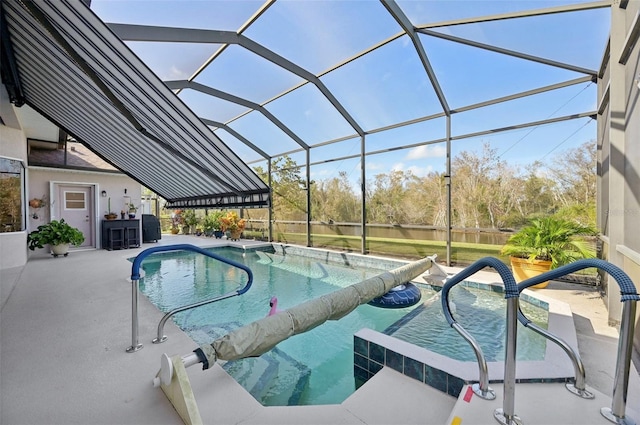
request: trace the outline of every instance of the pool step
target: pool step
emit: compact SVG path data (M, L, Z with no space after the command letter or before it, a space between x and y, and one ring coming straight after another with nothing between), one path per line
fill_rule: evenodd
M611 407L611 398L590 387L587 389L595 394L595 399L583 399L569 392L563 383L518 383L515 388L515 395L514 412L524 423L535 424L600 424L612 424L600 414L601 407ZM469 385L463 388L446 424L461 424L466 425L496 423L493 417L494 410L503 407L503 385L495 382L492 386L496 393L496 399L490 401L482 399L469 390ZM637 413L627 408L626 416L636 421L640 418Z
M259 357L242 359L226 362L222 367L257 400L266 405L297 405L300 400L309 381L311 370L306 366L276 347ZM238 322L188 327L187 332L194 341L199 344L209 343L218 338L241 326Z

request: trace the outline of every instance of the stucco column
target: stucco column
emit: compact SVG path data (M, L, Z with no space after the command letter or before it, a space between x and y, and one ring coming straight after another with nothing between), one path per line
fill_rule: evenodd
M616 245L624 245L625 230L624 225L624 205L625 179L624 175L625 165L625 121L626 111L625 66L619 63L617 59L624 43L626 34L625 15L625 10L619 7L619 1L614 1L611 10L610 56L609 69L610 74L609 145L609 183L608 187L609 197L609 207L605 219L608 225L608 234L609 240L607 256L608 261L623 269L624 257L616 249ZM619 288L610 278L607 290L607 304L609 315L609 323L620 323L621 307Z

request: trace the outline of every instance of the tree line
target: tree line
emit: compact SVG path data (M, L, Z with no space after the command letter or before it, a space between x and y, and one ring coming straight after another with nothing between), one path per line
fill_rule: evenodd
M471 150L463 151L452 160L451 167L452 226L463 228L517 228L534 218L559 213L585 224L595 225L596 197L596 142L590 141L560 153L547 162L537 161L525 166L513 165L500 158L497 150L485 142L478 151ZM447 178L444 172L431 172L424 176L418 176L410 171L391 171L375 175L366 181L365 192L368 223L446 226L447 214ZM313 181L309 189L311 193L311 220L327 222L360 222L362 205L360 186L354 187L347 173L342 170L337 177ZM303 177L303 169L287 155L272 161L273 215L274 220L306 220L306 183ZM253 210L247 213L250 218L266 219L266 210ZM254 169L267 182L269 177L261 166Z

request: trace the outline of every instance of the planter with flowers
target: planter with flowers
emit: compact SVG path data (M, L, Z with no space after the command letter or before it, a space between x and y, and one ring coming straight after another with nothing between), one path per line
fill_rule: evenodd
M210 213L204 217L203 222L204 232L206 236L215 236L215 238L220 239L224 235L223 228L223 224L221 220L225 215L222 211L218 210Z
M229 239L234 240L238 240L240 237L246 226L246 219L240 219L236 212L231 211L221 218L221 220L223 227L223 231L229 232Z

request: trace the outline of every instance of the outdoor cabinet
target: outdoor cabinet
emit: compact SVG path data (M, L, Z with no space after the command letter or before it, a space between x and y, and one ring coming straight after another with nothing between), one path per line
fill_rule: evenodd
M120 220L102 220L101 236L102 248L110 250L131 248L140 246L140 219L122 219Z

